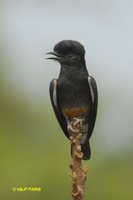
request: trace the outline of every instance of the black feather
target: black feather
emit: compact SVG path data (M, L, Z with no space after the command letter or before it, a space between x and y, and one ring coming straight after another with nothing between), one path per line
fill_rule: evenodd
M69 138L69 133L67 129L67 123L65 118L62 114L60 110L60 108L58 104L57 95L57 80L55 79L53 79L50 84L49 90L50 94L50 97L54 112L59 123L63 131L67 138Z

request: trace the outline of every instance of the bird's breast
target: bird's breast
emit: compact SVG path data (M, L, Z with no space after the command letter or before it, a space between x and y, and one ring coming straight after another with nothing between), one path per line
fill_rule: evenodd
M83 106L84 107L90 106L91 102L91 96L89 87L88 82L88 80L80 77L73 77L75 78L63 76L59 78L58 81L57 93L59 105L63 108L75 108L73 107L79 108Z

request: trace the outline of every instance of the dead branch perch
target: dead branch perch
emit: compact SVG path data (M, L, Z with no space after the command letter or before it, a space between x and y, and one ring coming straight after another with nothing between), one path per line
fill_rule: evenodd
M72 126L75 131L74 133L72 132L70 137L70 141L72 146L72 164L71 162L70 167L72 171L72 181L73 179L72 188L72 194L73 200L84 200L85 196L84 190L85 188L85 182L87 178L87 170L83 169L82 166L82 160L83 154L81 150L81 146L80 143L82 136L80 124L78 124L75 126L74 127L72 123Z

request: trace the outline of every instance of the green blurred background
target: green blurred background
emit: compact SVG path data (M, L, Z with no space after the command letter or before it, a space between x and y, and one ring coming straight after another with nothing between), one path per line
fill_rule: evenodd
M0 199L9 200L26 200L61 199L66 200L71 199L71 182L69 164L71 162L69 141L64 136L55 118L49 98L49 84L52 78L56 78L59 73L59 64L45 60L45 53L51 51L55 43L63 39L72 39L77 40L84 44L86 51L86 60L89 73L95 77L97 81L99 93L99 106L97 120L93 136L91 139L92 157L90 161L84 163L88 168L88 177L86 185L86 200L129 200L133 198L133 161L132 157L133 145L132 125L133 111L132 112L133 90L133 61L132 57L133 47L133 11L133 2L128 0L127 1L95 0L54 1L30 0L25 1L13 0L1 0L0 3L0 109ZM42 187L42 192L13 192L12 187Z

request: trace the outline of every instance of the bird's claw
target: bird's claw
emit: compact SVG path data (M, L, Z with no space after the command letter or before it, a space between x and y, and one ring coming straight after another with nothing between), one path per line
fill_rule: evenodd
M67 129L69 133L74 132L72 133L77 133L78 132L76 128L75 128L79 123L80 128L82 128L82 124L83 120L79 118L72 118L74 119L70 122L68 122Z
M75 125L79 124L81 128L82 126L82 119L78 118L72 118L74 119L73 126L77 126Z
M76 131L72 126L70 123L67 127L68 131L68 132L72 133L70 132L76 133Z

